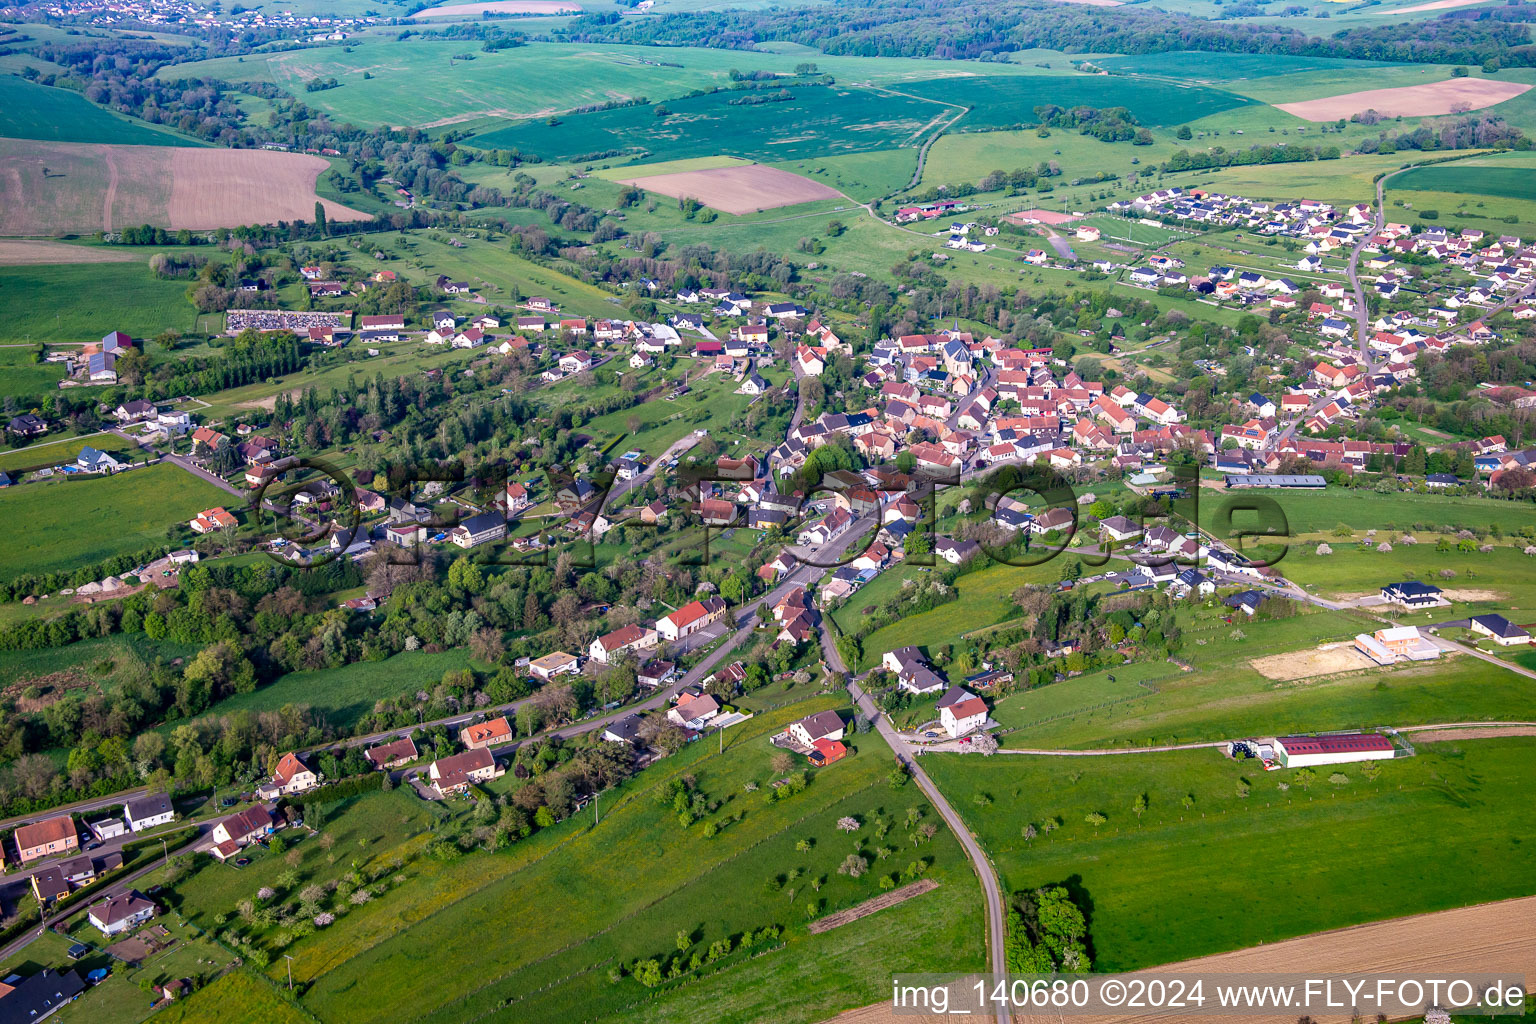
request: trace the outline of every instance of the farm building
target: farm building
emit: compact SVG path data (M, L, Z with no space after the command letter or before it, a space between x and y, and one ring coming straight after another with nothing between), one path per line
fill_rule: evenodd
M1276 488L1281 489L1321 489L1326 487L1326 480L1322 475L1306 474L1251 474L1228 474L1224 480L1224 486L1228 489Z
M1287 768L1295 768L1374 760L1392 759L1396 753L1388 737L1377 734L1340 734L1314 737L1294 736L1277 738L1273 744L1281 765Z

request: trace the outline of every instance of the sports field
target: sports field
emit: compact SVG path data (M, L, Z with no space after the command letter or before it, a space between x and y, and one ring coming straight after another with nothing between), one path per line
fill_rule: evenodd
M1536 861L1517 852L1536 838L1536 824L1507 813L1526 788L1536 740L1516 737L1420 748L1419 756L1383 763L1377 781L1367 780L1356 764L1320 769L1308 787L1291 771L1268 773L1208 750L1085 758L938 755L924 758L926 769L980 837L998 868L1005 892L1065 882L1087 903L1095 969L1138 968L1375 920L1536 893ZM1026 824L1040 826L1052 818L1060 828L1027 841L1020 833ZM1328 837L1294 850L1296 836ZM1094 811L1108 819L1097 828L1083 819ZM1146 811L1138 816L1132 809L1137 796L1146 797ZM1335 769L1345 781L1328 781Z
M0 235L78 234L150 224L172 228L201 229L314 218L315 180L330 164L318 156L261 150L47 143L0 140L0 180L8 181L7 194L17 200L0 207ZM370 216L324 200L328 220L357 220Z
M65 142L170 146L201 146L198 142L180 137L151 125L115 114L86 100L81 94L63 89L43 86L13 75L0 75L0 137ZM9 206L12 184L1 176L4 182Z
M49 572L89 564L115 555L138 551L164 542L167 528L186 521L201 510L229 502L229 494L172 465L161 464L99 479L28 484L0 490L0 513L8 524L28 538L28 544L15 546L0 572L9 577L30 573Z

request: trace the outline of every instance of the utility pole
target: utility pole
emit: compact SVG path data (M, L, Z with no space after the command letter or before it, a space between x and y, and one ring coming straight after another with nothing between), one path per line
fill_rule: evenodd
M287 960L288 982L289 991L291 992L293 988L291 969L291 965L293 958L291 955L284 954L285 959Z
M168 877L168 865L169 861L168 852L168 847L166 838L162 836L161 838L164 857L163 872L163 877Z

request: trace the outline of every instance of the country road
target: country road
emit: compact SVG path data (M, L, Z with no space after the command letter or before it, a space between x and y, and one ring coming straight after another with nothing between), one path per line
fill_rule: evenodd
M1006 952L1006 907L992 864L961 817L922 768L908 743L876 706L873 700L849 674L845 663L830 638L830 631L824 620L819 633L824 657L832 669L849 677L848 689L859 711L873 721L877 731L901 761L908 765L913 779L940 814L965 851L982 886L987 918L989 961L990 972L1000 976L1007 973ZM996 1024L1010 1024L1011 1017L1006 1005L999 1003L996 1007Z

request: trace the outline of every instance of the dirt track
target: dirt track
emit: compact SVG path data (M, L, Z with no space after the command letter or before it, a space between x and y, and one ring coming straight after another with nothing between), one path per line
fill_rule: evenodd
M1486 108L1520 95L1530 89L1531 85L1467 77L1404 87L1369 90L1304 101L1274 104L1280 109L1307 120L1317 122L1333 121L1372 109L1384 116L1423 116L1447 114L1458 108L1473 110Z
M1273 973L1324 974L1412 972L1423 976L1445 971L1524 973L1530 983L1536 976L1536 897L1512 900L1380 922L1306 936L1273 944L1166 965L1159 972ZM1014 1015L1015 1024L1059 1024L1064 1019L1073 1024L1169 1024L1177 1018L1167 1015L1123 1014L1064 1018L1040 1015ZM910 1016L896 1016L884 1002L846 1012L831 1019L837 1024L906 1024ZM1296 1024L1297 1012L1282 1015L1202 1016L1194 1020L1251 1024ZM1350 1015L1312 1014L1318 1024L1348 1024ZM923 1020L973 1021L975 1016L952 1016L944 1018L927 1017Z
M1536 736L1536 726L1526 726L1513 725L1452 729L1439 729L1423 731L1406 731L1411 742L1416 743L1450 741L1505 737L1512 736Z
M831 914L812 922L807 928L813 934L831 930L938 888L938 883L930 879L923 879L865 901L853 907Z

